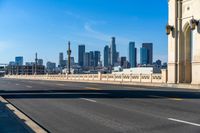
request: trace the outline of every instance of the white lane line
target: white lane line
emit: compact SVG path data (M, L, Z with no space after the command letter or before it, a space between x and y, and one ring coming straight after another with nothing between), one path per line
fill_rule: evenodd
M177 122L191 125L200 127L200 124L195 123L181 120L176 119L172 118L168 118L168 120L174 121Z
M19 86L19 84L16 84L16 86Z
M85 98L81 98L82 100L86 100L87 101L96 103L97 101L90 99Z
M32 86L25 86L28 88L32 88Z

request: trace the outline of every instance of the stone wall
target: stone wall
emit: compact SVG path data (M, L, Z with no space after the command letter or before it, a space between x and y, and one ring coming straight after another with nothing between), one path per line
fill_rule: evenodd
M4 77L9 78L22 79L39 80L55 80L66 81L70 80L79 81L95 81L110 82L114 82L137 83L167 83L167 70L163 69L162 72L163 73L157 74L100 74L102 73L96 74L79 74L61 75L7 75Z

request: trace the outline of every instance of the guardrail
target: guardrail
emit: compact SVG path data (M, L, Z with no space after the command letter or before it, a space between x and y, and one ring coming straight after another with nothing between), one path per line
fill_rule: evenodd
M100 74L102 73L96 74L79 74L61 75L7 75L4 77L9 78L25 79L38 80L58 80L65 81L69 80L84 81L95 81L112 82L127 82L152 83L167 83L167 70L162 68L161 73L157 74Z

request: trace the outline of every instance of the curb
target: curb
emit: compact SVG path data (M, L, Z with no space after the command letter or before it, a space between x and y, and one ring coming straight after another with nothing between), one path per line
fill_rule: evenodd
M32 133L32 132L39 133L47 133L49 132L45 130L47 129L44 129L38 124L31 119L21 111L18 109L8 101L6 100L1 96L0 97L0 101L6 104L6 106L8 109L13 111L14 115L14 117L16 117L24 126L28 131Z

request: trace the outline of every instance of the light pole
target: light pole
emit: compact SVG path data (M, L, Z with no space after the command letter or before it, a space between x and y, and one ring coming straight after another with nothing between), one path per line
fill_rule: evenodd
M35 75L37 75L37 61L38 63L37 52L35 55Z
M71 53L70 44L70 40L68 43L68 48L67 52L68 56L68 74L71 74L70 68L71 62Z

